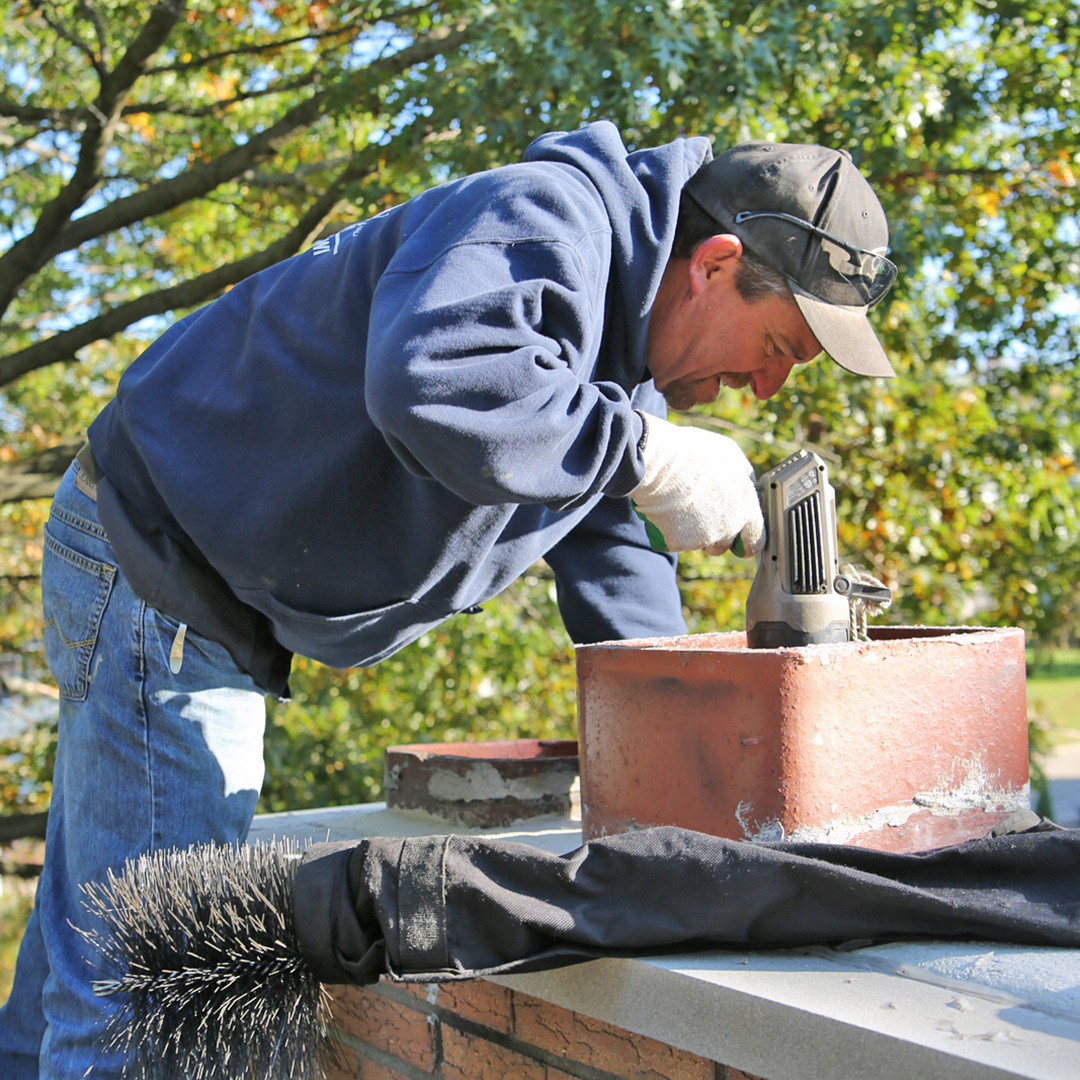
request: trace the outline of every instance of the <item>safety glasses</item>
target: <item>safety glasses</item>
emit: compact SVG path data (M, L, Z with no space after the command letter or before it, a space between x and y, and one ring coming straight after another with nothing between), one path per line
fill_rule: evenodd
M797 226L822 239L840 250L848 258L848 265L838 266L831 252L829 261L835 271L855 289L864 306L872 306L882 299L893 285L898 272L896 265L883 255L856 246L816 226L807 220L779 211L754 210L738 212L735 216L735 223L740 224L758 218L776 218Z

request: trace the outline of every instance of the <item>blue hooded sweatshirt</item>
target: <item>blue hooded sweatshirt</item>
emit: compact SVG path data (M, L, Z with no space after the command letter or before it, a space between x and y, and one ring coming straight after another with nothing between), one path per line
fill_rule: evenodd
M662 416L665 407L646 370L645 343L649 312L670 252L682 185L712 155L708 140L696 137L629 154L611 123L536 139L521 162L441 185L253 276L172 327L132 364L88 435L100 471L99 512L123 569L141 598L221 643L264 689L283 696L294 651L339 668L374 664L449 616L482 604L544 556L555 573L563 622L576 642L684 632L673 558L653 552L627 497L642 477L640 409Z

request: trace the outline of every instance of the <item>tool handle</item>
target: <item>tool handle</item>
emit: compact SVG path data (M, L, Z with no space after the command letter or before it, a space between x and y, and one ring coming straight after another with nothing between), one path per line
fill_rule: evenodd
M892 591L889 587L879 584L870 584L858 581L845 575L839 575L836 579L834 585L836 592L847 597L851 600L861 600L876 604L887 604L891 602L892 596Z

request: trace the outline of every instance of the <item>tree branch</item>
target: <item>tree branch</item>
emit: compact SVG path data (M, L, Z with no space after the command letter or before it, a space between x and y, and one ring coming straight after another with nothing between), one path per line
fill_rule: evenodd
M296 253L318 230L337 205L347 184L368 170L370 166L365 157L358 157L330 184L286 234L263 249L227 265L217 267L199 276L117 306L83 323L0 359L0 387L29 372L56 362L73 360L78 350L96 341L105 339L142 319L177 309L193 307L219 294L221 290Z
M328 104L352 83L373 79L377 86L386 77L426 61L469 40L471 24L441 30L350 75L342 81L318 93L285 114L279 121L211 162L192 167L176 177L154 184L129 197L118 199L101 210L71 221L36 249L32 241L43 229L39 229L14 245L0 260L0 311L5 309L24 280L57 255L86 241L166 211L202 195L249 170L272 155L296 131L313 123Z
M192 118L198 118L217 113L238 104L281 93L303 89L309 86L319 78L319 72L313 68L307 75L290 80L286 83L276 84L257 90L247 91L201 106L180 106L168 101L153 101L134 103L124 108L122 114L143 113L150 115L165 115Z
M10 463L0 465L0 503L39 498L51 498L61 478L84 440L79 437L62 441L54 446Z
M106 152L111 142L112 130L124 96L138 77L148 60L167 38L186 5L186 0L161 0L154 7L146 22L113 71L103 80L81 140L78 163L70 180L53 200L45 205L32 231L13 245L0 260L0 312L6 310L18 290L29 277L49 261L56 238L74 213L100 181Z
M187 73L205 68L222 61L226 61L241 56L258 56L265 53L272 53L302 42L358 33L365 25L361 19L351 24L343 24L325 31L311 32L303 34L201 55L188 61L152 67L147 70L148 75Z
M45 838L48 811L39 812L8 814L0 816L0 844L7 844L16 839L27 837ZM41 867L34 864L27 864L4 860L3 865L3 872L26 878L34 877L40 874Z
M350 84L378 76L373 81L379 86L384 79L468 42L471 28L467 26L427 37L346 77L343 81L317 93L287 113L273 125L213 161L190 168L176 177L148 187L133 195L115 201L100 211L80 217L66 228L49 254L50 258L95 237L164 212L239 176L271 156L295 131L312 123L334 97L348 89Z
M939 169L928 165L924 169L896 171L877 180L878 184L887 185L895 189L900 189L913 182L924 182L935 183L940 179L968 178L973 179L996 179L1005 175L1011 170L996 166Z
M97 41L97 53L103 68L108 65L109 59L108 39L104 23L100 15L84 0L80 0L79 7L93 28Z
M100 78L104 76L103 57L99 55L75 33L69 30L60 19L51 17L47 10L45 4L39 4L39 12L42 20L50 27L60 40L65 41L78 51L84 55L87 61L95 70ZM48 7L55 8L55 3Z
M0 97L0 116L6 117L26 123L45 124L65 130L77 130L82 128L89 114L87 109L71 109L45 108L27 104L21 104L8 97Z

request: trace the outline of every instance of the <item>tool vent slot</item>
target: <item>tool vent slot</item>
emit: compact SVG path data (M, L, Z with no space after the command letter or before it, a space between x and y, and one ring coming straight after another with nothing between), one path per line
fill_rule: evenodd
M815 492L787 510L787 518L791 579L790 592L794 594L807 594L827 591L824 568L824 556L821 526L821 501L820 492Z

